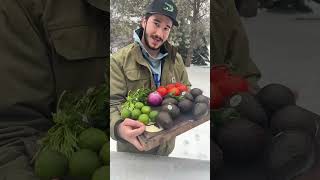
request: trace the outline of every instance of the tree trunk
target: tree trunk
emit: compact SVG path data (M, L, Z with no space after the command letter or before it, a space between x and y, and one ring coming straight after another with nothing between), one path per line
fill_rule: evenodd
M191 36L190 46L187 53L187 57L185 62L185 66L189 68L192 60L193 54L193 50L194 50L196 46L197 32L197 22L199 14L200 4L201 3L200 0L194 0L193 3L193 15L191 23L191 31L190 38Z

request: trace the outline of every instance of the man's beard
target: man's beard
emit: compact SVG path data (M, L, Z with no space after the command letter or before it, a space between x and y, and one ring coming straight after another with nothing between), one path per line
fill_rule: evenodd
M156 36L150 36L146 33L146 29L145 28L144 33L143 31L145 41L148 48L152 50L159 50L163 43L163 40L160 38ZM158 45L160 46L156 48L152 47L151 46L149 40L149 38L154 38L152 37L157 38L159 38L161 40L162 44Z

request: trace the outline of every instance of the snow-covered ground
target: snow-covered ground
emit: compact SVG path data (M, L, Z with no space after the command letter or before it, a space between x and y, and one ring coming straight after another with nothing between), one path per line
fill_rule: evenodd
M210 121L205 123L182 134L176 137L176 145L174 151L170 155L170 157L174 157L205 160L210 160ZM192 66L187 68L189 79L193 87L201 88L206 96L210 97L210 68L207 66ZM110 147L111 151L116 151L116 142L110 138Z

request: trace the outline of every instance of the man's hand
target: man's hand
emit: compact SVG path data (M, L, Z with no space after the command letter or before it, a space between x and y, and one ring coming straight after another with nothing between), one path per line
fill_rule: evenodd
M139 151L143 151L143 148L137 137L145 131L145 125L142 123L138 121L133 120L128 118L127 117L124 121L119 124L118 129L118 133L120 137L134 145Z

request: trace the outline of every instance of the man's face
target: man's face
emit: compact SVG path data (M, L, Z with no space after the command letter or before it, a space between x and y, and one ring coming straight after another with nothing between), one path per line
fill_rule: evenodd
M172 21L169 17L159 14L154 14L147 19L143 18L145 19L142 22L142 26L144 29L144 34L143 38L145 45L149 48L153 50L158 50L164 42L168 39L169 35L172 25Z

